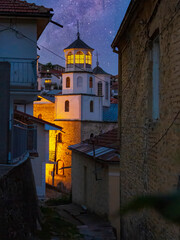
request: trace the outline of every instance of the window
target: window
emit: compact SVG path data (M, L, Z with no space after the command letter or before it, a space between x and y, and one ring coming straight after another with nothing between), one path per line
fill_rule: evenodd
M45 79L45 83L51 83L51 79Z
M75 56L75 63L78 64L84 64L84 56L83 52L79 51L78 51Z
M42 114L39 114L38 117L38 119L42 119Z
M154 38L152 48L152 59L153 63L152 72L152 116L153 120L157 120L159 117L159 92L160 74L160 50L159 41L159 37L155 37L157 38Z
M93 78L91 76L89 79L89 88L93 88Z
M94 105L92 99L90 102L90 112L93 112L94 110Z
M83 83L83 78L79 76L77 79L77 87L82 87Z
M98 96L102 96L102 82L100 80L98 83Z
M108 95L110 94L108 94L109 88L107 81L105 84L105 99L108 99Z
M69 112L69 101L67 101L69 100L65 101L65 112Z
M86 65L91 65L92 63L92 57L90 52L89 51L86 55Z
M70 78L68 76L66 79L66 88L70 88Z
M74 56L70 51L67 56L67 64L73 64L74 62Z
M62 143L62 133L58 133L57 137L57 141L58 143Z

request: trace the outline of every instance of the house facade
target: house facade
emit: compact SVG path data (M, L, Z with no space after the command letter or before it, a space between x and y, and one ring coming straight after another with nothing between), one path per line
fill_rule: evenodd
M179 1L163 1L142 0L134 1L132 0L112 45L113 50L119 55L119 127L121 139L120 156L121 156L120 167L120 205L124 206L128 201L132 200L137 196L156 193L165 193L177 190L179 182L180 170L180 165L178 160L180 155L180 134L179 130L180 118L180 97L179 93L180 81L179 77L180 71L180 56L179 52L180 46L180 20ZM180 236L179 227L168 222L155 212L144 210L138 213L125 216L121 216L121 239L159 239L179 239Z
M1 48L0 49L1 75L1 92L5 94L1 99L1 106L5 106L2 110L4 118L2 118L3 124L1 124L1 128L2 136L8 141L2 141L2 148L1 150L3 158L1 162L6 163L12 163L14 158L12 150L15 143L15 139L13 139L14 123L14 106L19 103L25 107L34 101L36 98L38 92L37 85L37 41L41 34L52 17L52 9L41 7L21 1L13 1L8 0L6 1L1 1L0 12L0 29L1 33L0 44Z
M119 236L120 226L119 216L118 213L120 208L119 201L119 176L120 178L119 169L119 156L118 149L119 145L118 136L118 129L114 129L105 133L75 145L69 146L69 148L72 152L72 201L75 203L85 207L90 211L95 213L109 220L109 221L116 231L118 237Z

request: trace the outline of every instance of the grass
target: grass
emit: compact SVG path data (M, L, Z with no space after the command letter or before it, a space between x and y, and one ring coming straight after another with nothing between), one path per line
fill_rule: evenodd
M46 201L45 204L48 206L56 206L61 205L68 204L72 202L71 197L72 196L64 196L60 198L54 198L53 200L53 198Z
M57 239L64 240L78 240L82 239L82 238L78 231L76 227L70 223L67 222L62 219L56 210L48 207L41 207L41 210L43 218L42 230L37 232L37 235L38 239L43 240L51 240L52 236L57 237Z

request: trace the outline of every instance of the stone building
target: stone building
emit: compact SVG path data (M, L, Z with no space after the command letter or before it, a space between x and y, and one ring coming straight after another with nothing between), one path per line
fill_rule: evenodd
M169 1L167 0L156 1L150 0L132 0L112 45L113 50L119 55L119 125L121 140L120 157L121 155L120 168L120 201L121 207L136 196L159 192L164 193L172 191L177 189L180 175L180 164L178 160L180 155L180 131L179 127L180 121L180 34L180 5L178 0ZM167 222L159 215L153 211L147 211L145 210L139 213L121 217L121 239L132 239L136 240L145 239L171 240L179 239L180 235L179 227Z
M51 134L50 152L51 160L55 162L55 170L54 185L59 185L60 189L64 191L69 191L71 188L71 152L68 148L68 146L78 143L88 138L92 135L97 135L102 132L105 132L114 128L117 123L117 107L110 108L110 75L105 72L100 68L98 62L93 74L92 63L92 55L93 49L90 47L80 39L80 35L78 32L77 38L74 42L64 49L66 61L66 67L62 79L62 94L55 95L53 99L47 99L43 95L41 101L34 102L34 116L40 116L45 120L52 122L62 127L65 134L58 132ZM106 121L104 121L103 116L104 107L106 110ZM51 164L47 170L49 173L53 167ZM52 179L50 176L48 183L52 184ZM107 107L110 111L108 115Z

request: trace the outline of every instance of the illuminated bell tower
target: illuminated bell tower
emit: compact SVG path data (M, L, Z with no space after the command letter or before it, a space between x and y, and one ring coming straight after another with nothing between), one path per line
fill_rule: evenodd
M79 29L77 35L77 39L64 50L66 60L66 64L65 73L63 73L62 81L62 96L56 96L56 102L55 100L56 108L56 120L77 121L102 121L102 96L97 96L96 91L95 80L95 76L92 70L92 54L94 49L90 47L84 42L80 38Z
M78 29L77 38L72 44L71 44L66 48L64 50L66 62L65 71L65 73L63 73L63 85L62 94L75 94L79 93L86 94L95 94L95 89L93 86L94 81L95 83L94 77L92 74L92 54L94 50L94 49L90 47L84 42L80 39L80 34Z

